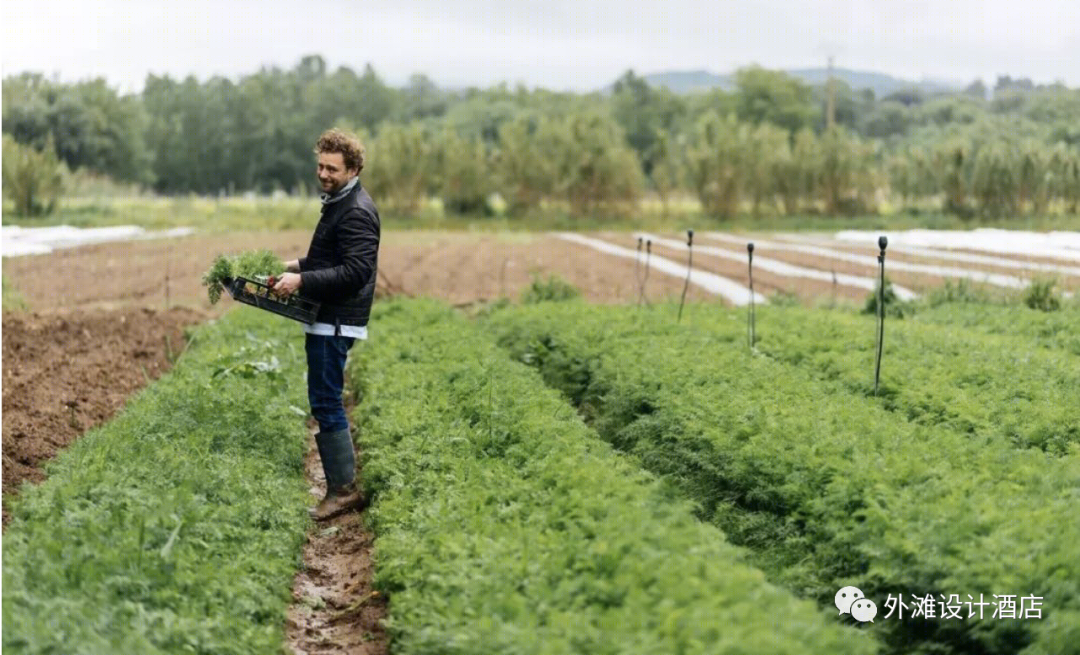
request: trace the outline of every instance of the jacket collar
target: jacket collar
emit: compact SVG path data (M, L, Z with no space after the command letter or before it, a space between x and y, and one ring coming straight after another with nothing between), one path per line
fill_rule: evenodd
M333 194L327 193L320 193L319 196L321 201L324 206L330 204L340 201L342 199L356 187L359 185L359 180L358 176L354 176L339 190Z

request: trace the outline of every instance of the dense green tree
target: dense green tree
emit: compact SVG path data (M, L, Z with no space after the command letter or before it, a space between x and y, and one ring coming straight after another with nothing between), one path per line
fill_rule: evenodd
M790 157L788 131L773 125L765 123L756 127L749 135L746 156L750 170L747 179L747 192L752 202L752 215L758 216L763 204L770 210L774 209L776 195L782 188L780 176L786 174L785 160Z
M625 133L627 142L636 151L646 175L651 176L658 157L658 139L661 131L673 132L686 115L686 103L681 97L665 88L658 90L653 89L645 80L628 71L614 84L611 98L612 114Z
M844 128L837 126L826 131L821 137L821 162L819 184L826 212L830 214L852 214L874 210L873 193L878 187L876 158L873 146L862 141Z
M459 213L478 213L486 210L488 198L497 188L487 147L479 138L464 139L451 129L443 129L434 141L430 161L431 178L433 183L432 194L440 197L448 210Z
M550 195L556 184L558 162L552 153L553 145L549 140L549 119L523 116L502 125L499 131L499 148L493 160L497 170L501 194L507 202L512 212L522 212L537 207L545 197Z
M120 180L144 183L151 181L150 154L144 141L146 115L140 99L135 96L120 96L102 78L71 84L60 84L45 79L39 74L24 74L4 80L3 130L19 142L40 150L50 143L59 157L72 169L85 167L104 173Z
M877 105L873 89L855 90L842 80L834 79L832 89L834 109L834 119L836 124L852 130L857 130ZM827 82L823 84L810 88L815 104L818 109L815 122L815 127L819 132L824 130L827 126L827 110L829 98L829 86Z
M626 146L625 134L615 122L602 115L576 114L548 124L557 159L557 187L576 215L587 215L598 211L624 214L629 212L642 191L643 181L640 164L632 149Z
M4 194L14 202L15 214L30 217L44 215L52 212L63 190L65 167L56 155L51 141L41 150L36 150L33 146L20 144L12 136L4 134L3 139L3 169L2 173Z
M725 218L733 217L739 210L749 169L748 155L751 129L749 125L738 121L733 114L723 118L714 113L704 115L698 122L687 154L690 179L706 213Z
M892 101L903 105L909 107L920 105L926 101L927 97L923 91L914 88L910 89L902 89L891 93L883 97L882 101Z
M482 212L496 190L516 213L554 204L582 212L625 212L649 182L667 213L670 199L681 192L697 194L708 214L825 211L842 213L871 210L884 192L905 204L939 207L962 216L1077 212L1080 90L1000 77L989 101L980 83L958 92L929 94L916 88L877 99L871 91L834 82L835 128L826 129L827 86L810 86L786 74L754 67L737 71L734 90L713 89L684 95L653 87L630 70L606 92L572 93L503 85L454 91L440 88L430 78L415 74L403 88L389 88L369 64L359 74L346 66L332 70L320 55L307 55L289 69L268 67L237 79L149 76L141 94L123 96L99 79L67 84L30 73L6 77L3 86L3 132L41 155L52 153L67 167L151 187L162 193L314 192L312 146L321 131L336 124L363 130L371 153L364 179L391 211L417 212L429 195L439 197L450 212Z
M502 126L522 113L523 108L504 85L487 90L471 89L467 91L464 98L449 108L443 122L452 130L465 139L478 139L492 147L499 143L499 131Z
M993 143L983 146L976 153L972 175L972 194L981 212L985 215L999 216L1014 213L1018 210L1020 181L1015 167L1011 165L1013 157L1004 144Z
M800 80L780 71L773 71L758 67L750 67L736 71L736 109L739 119L756 124L769 122L794 132L803 127L813 125L820 115L820 110L814 101L811 88Z
M451 101L451 95L447 92L438 88L434 82L424 74L414 74L409 79L408 83L401 93L402 97L402 102L397 114L397 120L401 122L408 122L424 118L444 116Z
M365 183L373 197L378 198L380 206L409 215L418 212L432 183L432 155L434 150L432 140L419 123L406 125L388 124L381 125L377 136L368 138L365 134L361 138L366 144L367 156L371 166L365 166Z
M969 180L971 164L971 148L969 144L957 138L937 148L934 155L935 163L935 169L939 171L941 181L940 185L945 197L944 210L965 217L970 216L970 210L967 203L971 185Z
M656 150L655 164L652 175L655 187L660 199L663 215L667 216L669 209L669 203L673 192L685 185L685 173L686 167L685 154L686 140L684 136L676 136L667 131L662 129L658 135Z
M902 135L906 133L910 125L911 115L903 105L894 101L886 101L879 104L861 119L860 131L863 135L874 138L888 138Z

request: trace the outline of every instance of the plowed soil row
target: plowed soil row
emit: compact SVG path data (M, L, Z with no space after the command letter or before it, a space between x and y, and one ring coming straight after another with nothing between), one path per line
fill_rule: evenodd
M92 309L138 306L160 307L181 304L216 313L232 307L228 300L211 307L200 280L217 254L238 252L254 248L268 248L286 260L304 255L311 235L304 231L191 236L169 240L98 244L41 255L4 259L4 273L33 310L53 313L76 307ZM610 258L546 234L481 234L425 232L386 232L380 247L380 292L436 297L457 304L519 296L535 277L555 273L580 289L587 300L603 303L634 302L639 292L633 261ZM653 300L681 294L682 280L658 275L649 279L649 294ZM690 298L712 299L704 293Z
M77 310L63 314L3 314L3 464L4 526L8 523L7 499L24 482L38 482L44 479L43 464L85 432L109 419L124 405L129 396L167 371L185 346L184 328L205 318L200 311L179 307L166 310L132 307L108 310Z

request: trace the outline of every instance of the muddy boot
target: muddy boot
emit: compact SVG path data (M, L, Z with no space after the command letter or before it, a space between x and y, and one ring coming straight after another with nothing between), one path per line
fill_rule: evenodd
M353 483L332 492L328 492L326 496L316 507L309 509L309 515L316 521L326 520L350 511L363 509L366 505L366 499L360 490Z
M355 484L355 453L353 443L348 429L331 432L321 432L316 435L316 440L327 483L327 493L323 500L309 512L314 520L325 520L350 510L363 508L366 504L366 500Z

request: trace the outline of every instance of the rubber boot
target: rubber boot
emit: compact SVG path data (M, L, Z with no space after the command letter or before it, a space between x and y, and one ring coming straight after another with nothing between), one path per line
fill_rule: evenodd
M355 450L348 428L332 432L321 432L316 435L316 441L325 475L327 487L326 497L315 507L309 511L314 520L325 520L350 510L361 509L367 502L355 484Z

